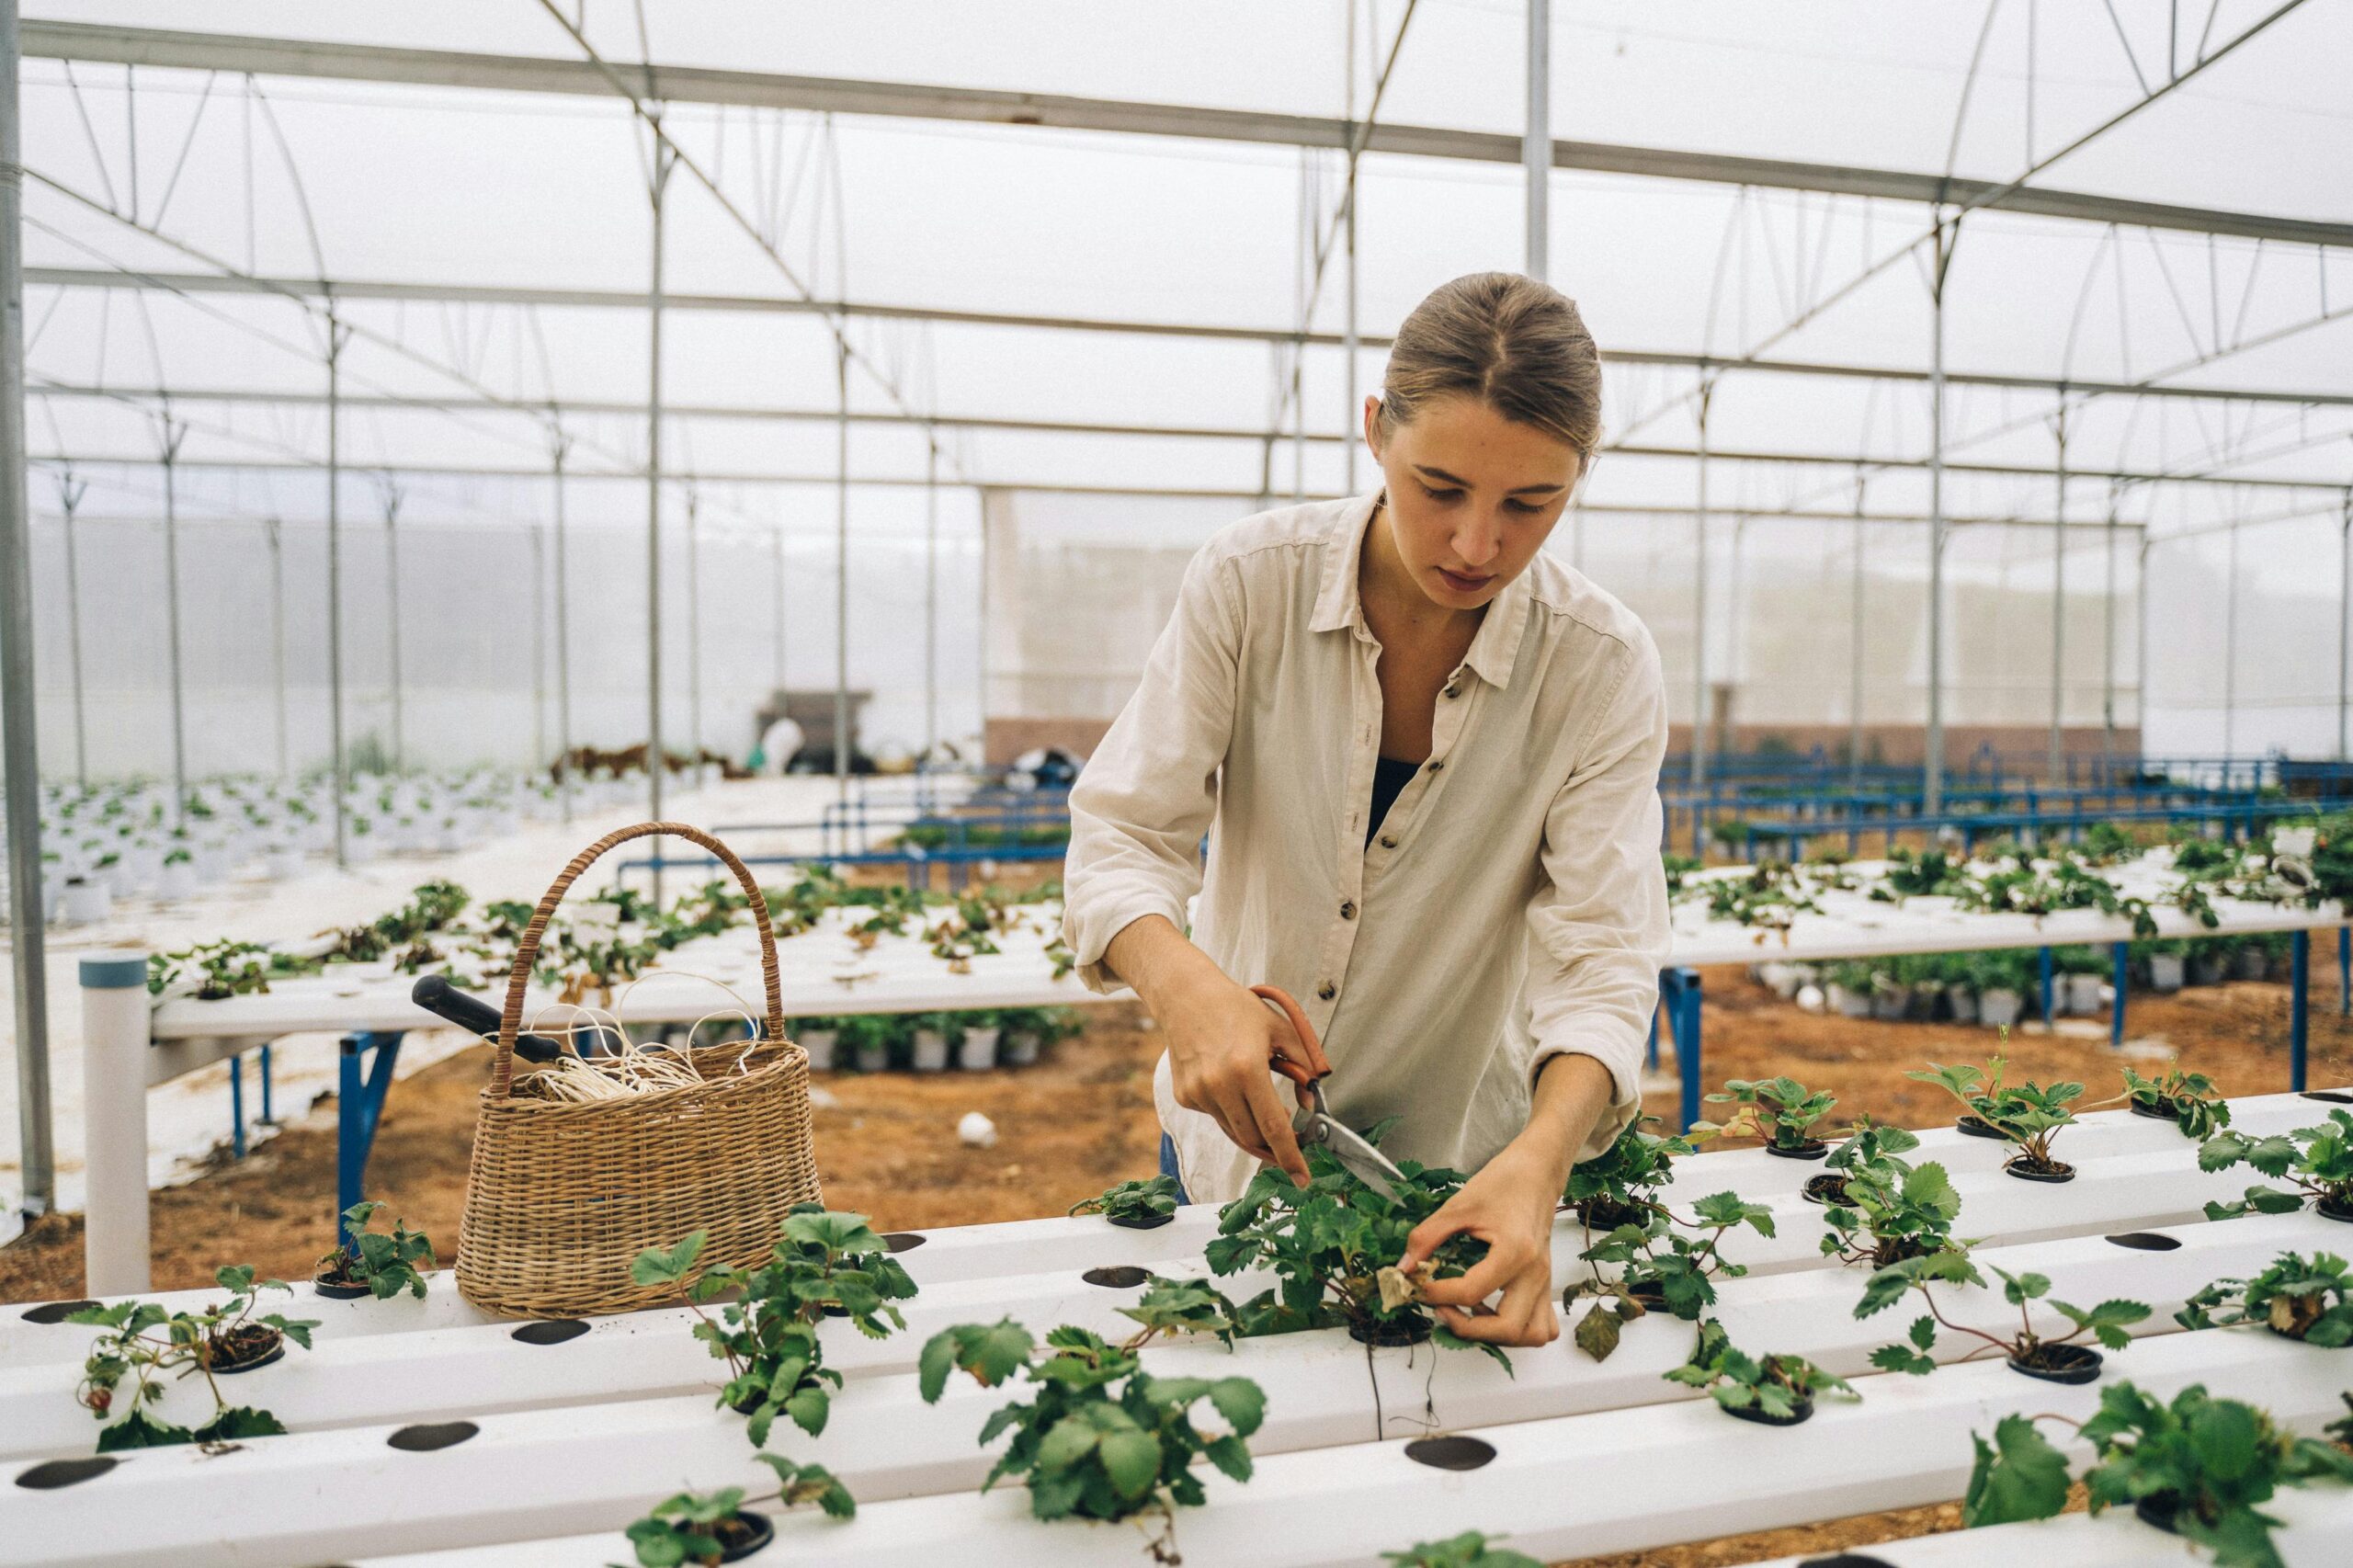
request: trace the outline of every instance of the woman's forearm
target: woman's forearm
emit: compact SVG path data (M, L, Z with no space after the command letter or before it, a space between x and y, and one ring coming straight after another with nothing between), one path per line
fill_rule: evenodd
M1152 915L1134 919L1114 935L1105 949L1105 962L1111 971L1138 994L1155 1018L1165 1024L1187 994L1220 981L1230 981L1213 962L1164 915Z
M1616 1090L1609 1069L1593 1056L1566 1051L1549 1058L1540 1069L1532 1092L1530 1112L1525 1131L1515 1142L1526 1158L1542 1162L1552 1191L1563 1188L1577 1153L1609 1107Z

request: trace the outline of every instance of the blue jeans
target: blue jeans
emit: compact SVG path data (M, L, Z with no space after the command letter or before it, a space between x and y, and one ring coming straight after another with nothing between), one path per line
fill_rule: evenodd
M1182 1187L1181 1176L1171 1138L1164 1131L1160 1140L1159 1153L1159 1174L1177 1183L1176 1199L1179 1204L1187 1204L1191 1201Z

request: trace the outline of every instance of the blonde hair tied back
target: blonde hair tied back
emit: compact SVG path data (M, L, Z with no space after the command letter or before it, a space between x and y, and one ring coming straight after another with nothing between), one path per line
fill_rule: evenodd
M1582 467L1588 467L1601 437L1601 380L1598 350L1574 302L1544 282L1520 274L1492 271L1462 276L1434 290L1404 321L1390 350L1379 415L1383 436L1412 421L1430 402L1452 395L1472 396L1509 419L1545 431L1576 449Z

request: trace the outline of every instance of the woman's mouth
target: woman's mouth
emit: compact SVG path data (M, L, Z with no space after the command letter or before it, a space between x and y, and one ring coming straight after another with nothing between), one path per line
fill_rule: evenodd
M1449 586L1459 593L1469 595L1483 591L1495 582L1494 574L1473 575L1459 574L1444 568L1435 568L1438 574Z

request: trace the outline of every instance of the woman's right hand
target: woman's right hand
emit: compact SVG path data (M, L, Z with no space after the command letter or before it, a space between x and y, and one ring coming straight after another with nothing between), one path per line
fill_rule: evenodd
M1279 1092L1268 1063L1279 1055L1304 1063L1306 1055L1294 1029L1281 1013L1221 972L1212 971L1170 999L1159 1020L1166 1031L1175 1099L1180 1106L1212 1117L1231 1141L1258 1160L1282 1167L1302 1188L1309 1184L1309 1173L1291 1125L1291 1113ZM1295 1086L1294 1095L1302 1108L1313 1104L1308 1090Z

